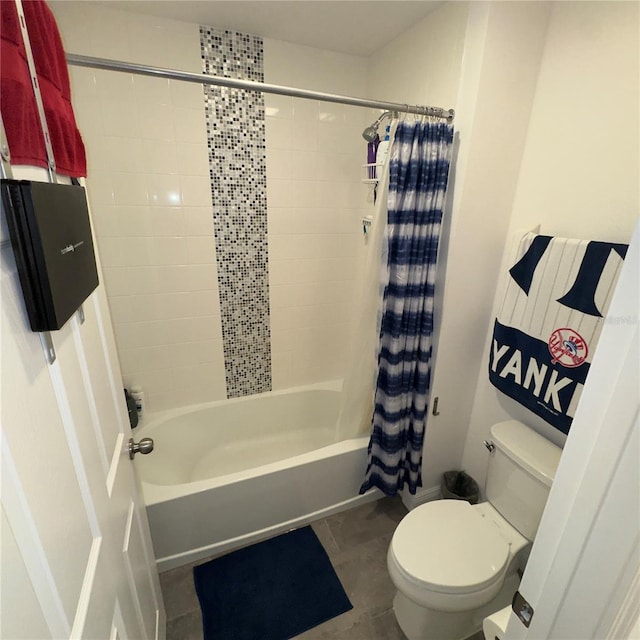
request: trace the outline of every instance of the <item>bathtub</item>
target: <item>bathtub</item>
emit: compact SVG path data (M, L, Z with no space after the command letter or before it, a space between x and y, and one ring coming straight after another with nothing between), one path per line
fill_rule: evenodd
M136 455L135 462L142 484L158 568L162 571L245 545L382 496L377 490L358 495L366 466L368 436L335 443L335 424L339 409L340 383L316 385L197 405L148 416L143 425L135 430L135 439L154 438L154 451L147 456Z

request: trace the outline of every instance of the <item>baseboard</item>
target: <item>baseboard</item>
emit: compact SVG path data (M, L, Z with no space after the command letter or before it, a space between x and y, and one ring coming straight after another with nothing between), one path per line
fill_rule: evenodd
M441 497L440 486L438 485L430 488L422 489L416 492L416 494L411 494L406 491L402 492L401 496L403 503L407 508L408 510L412 510L418 506L427 502L439 499Z

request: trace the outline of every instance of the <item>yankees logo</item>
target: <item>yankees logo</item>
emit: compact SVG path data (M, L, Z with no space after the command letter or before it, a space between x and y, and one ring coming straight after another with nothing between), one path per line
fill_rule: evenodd
M552 364L559 363L566 367L575 367L579 366L586 360L588 353L588 347L581 335L569 328L561 328L555 330L551 335L548 343L549 351L552 357Z

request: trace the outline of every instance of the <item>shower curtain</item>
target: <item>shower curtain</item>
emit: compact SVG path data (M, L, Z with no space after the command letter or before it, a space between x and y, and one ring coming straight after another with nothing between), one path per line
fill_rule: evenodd
M429 393L431 367L434 293L438 244L453 140L453 128L451 124L424 119L417 121L399 123L391 151L389 172L388 218L385 241L388 247L388 255L382 281L384 288L378 362L378 372L367 470L360 494L372 487L377 487L388 495L394 495L406 486L413 495L421 484L422 449Z

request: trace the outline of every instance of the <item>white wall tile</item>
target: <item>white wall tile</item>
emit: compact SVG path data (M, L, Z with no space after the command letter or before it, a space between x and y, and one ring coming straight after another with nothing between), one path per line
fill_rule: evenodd
M134 75L125 73L116 73L104 70L94 70L96 96L103 101L117 100L124 103L135 103L134 88Z
M289 310L289 313L298 328L321 327L330 326L334 324L341 324L346 325L351 317L351 305L344 303L334 303L319 305L299 306Z
M212 295L210 291L195 291L187 293L191 309L191 315L196 316L211 316L215 314L219 314L219 301L217 296Z
M208 176L208 160L207 145L201 142L197 143L177 142L175 151L177 164L180 174L185 175Z
M117 214L119 208L108 205L98 205L92 208L92 223L94 231L97 237L118 237L120 234L120 229L119 220Z
M295 119L287 122L291 132L290 148L293 149L307 151L316 151L318 147L318 129L315 125L315 121L310 122L306 120L297 120Z
M140 170L148 173L167 174L173 174L178 173L179 164L176 143L170 140L161 140L145 139L140 141L139 145L141 154L140 161Z
M174 80L169 80L171 101L174 107L182 107L192 109L197 109L204 104L204 90L202 85L198 84Z
M130 237L134 236L147 237L152 234L151 213L150 207L146 206L118 206L113 208L116 217L118 222L119 230L118 236L123 237Z
M119 173L113 173L111 178L113 187L113 200L116 205L144 205L148 204L148 199L147 182L143 174Z
M155 206L150 208L151 228L153 236L183 236L185 227L184 222L184 215L181 207L163 207Z
M107 136L98 140L90 147L98 158L98 162L100 166L104 166L106 170L112 171L116 170L120 172L134 172L138 173L144 170L146 161L146 157L142 155L142 151L140 141L135 138L128 138L120 137ZM88 177L93 178L93 172Z
M103 237L97 239L99 256L103 267L118 267L125 266L125 260L121 240L119 237Z
M128 272L128 268L109 266L103 266L103 277L107 288L110 294L116 296L131 295L135 293L132 280L127 272Z
M136 137L138 133L138 110L134 103L121 100L112 99L108 100L102 100L98 102L100 113L103 135L110 136L132 138Z
M272 361L272 386L274 390L286 389L297 385L297 381L293 378L293 352L288 352L272 353L271 359Z
M104 173L94 172L91 177L91 182L87 184L87 194L93 209L105 205L111 205L115 204L114 189L112 175L108 173Z
M122 321L137 322L154 322L165 319L172 316L165 312L165 307L169 305L165 301L165 295L158 293L146 293L146 294L130 296L126 298L126 305L121 306L121 311L125 319Z
M136 75L133 80L133 95L135 100L142 108L146 108L147 104L168 105L172 103L172 97L169 85L170 81L164 78Z
M149 101L145 104L139 103L136 112L136 117L135 124L137 137L155 140L172 141L177 139L174 128L174 117L173 108L167 104L155 104Z
M174 384L176 389L185 389L190 388L199 389L210 381L216 379L220 374L219 368L214 362L181 367L177 367L173 369L174 375Z
M102 114L102 102L97 98L80 97L76 98L74 96L73 101L77 125L86 144L86 136L97 139L104 134ZM91 152L85 147L89 154Z
M155 237L150 239L150 254L151 264L156 265L181 265L186 263L186 239L182 237Z
M160 336L160 323L156 321L149 322L133 322L114 325L114 329L117 343L119 349L128 349L130 350L144 347L161 346L163 343Z
M308 181L317 179L317 152L304 150L293 150L289 152L290 162L290 166L289 175L290 179Z
M320 103L318 115L318 119L322 122L329 123L343 123L346 121L345 112L345 105L334 103Z
M159 345L155 347L141 347L130 349L121 349L119 354L120 356L120 361L123 373L129 374L142 371L151 371L163 368L166 364L166 360L165 349Z
M361 230L359 233L340 234L336 236L337 240L337 256L342 257L358 257L362 261L364 244L363 239L363 234Z
M320 204L320 195L325 190L323 185L322 189L316 180L293 180L289 182L291 206L301 208L308 206L312 204L316 205ZM339 188L338 184L335 188ZM329 192L333 191L330 188Z
M193 28L183 34L173 29L166 29L167 32L171 32L169 41L170 47L167 47L166 54L166 64L172 68L195 73L201 73L202 67L201 55L199 37L199 31L197 25L189 25Z
M181 175L180 182L182 197L182 201L185 206L205 207L211 205L211 184L208 175Z
M281 285L274 285L270 285L269 291L270 295L270 310L281 310L290 308L299 304L294 286L285 284Z
M209 316L189 317L170 320L163 323L164 332L163 334L166 344L189 342L202 342L217 339L221 339L221 326L219 313Z
M118 238L118 242L121 248L122 254L122 266L148 266L154 264L152 257L152 238L141 236L135 236L131 237L122 237Z
M293 181L286 179L279 180L277 179L268 179L267 184L267 197L268 207L281 208L289 208L293 206L293 199L291 191L293 185Z
M183 211L186 236L202 236L213 237L214 232L213 221L213 215L211 207L185 207Z
M291 149L293 138L293 134L289 120L272 117L265 118L265 130L266 146L268 150L277 149Z
M320 118L320 114L325 108L326 103L298 98L293 98L293 116L296 121L302 121L308 124L316 124Z
M174 174L147 174L147 190L150 205L165 207L177 207L183 203L181 184L181 177Z
M278 330L285 331L291 331L300 326L296 321L295 312L296 308L286 307L271 307L270 312L270 322L273 327L278 327Z
M206 126L204 116L204 101L203 106L199 109L192 109L177 107L173 107L173 116L172 120L175 132L175 140L179 142L184 142L200 144L206 139Z
M290 150L286 149L269 149L266 159L266 167L268 183L273 180L287 180L292 178L293 172L293 158Z
M142 388L145 393L147 401L150 395L163 393L171 390L173 386L173 377L170 369L156 369L156 370L140 372L125 376L123 381L126 387L138 386Z
M295 337L296 330L271 330L271 345L272 353L279 353L287 351L294 351Z
M267 117L270 117L284 119L291 119L294 115L294 102L297 103L295 99L290 96L286 96L273 94L265 94L264 98L265 104L265 113Z
M181 264L177 264L166 266L157 266L153 267L153 271L157 274L158 280L161 284L158 290L164 292L183 292L187 290L188 278L187 267Z
M186 277L185 290L190 291L207 291L214 292L217 298L218 287L217 274L216 268L214 264L199 264L197 265L188 265L184 267Z
M215 243L213 238L204 236L200 237L186 237L186 263L191 264L210 264L215 262Z

